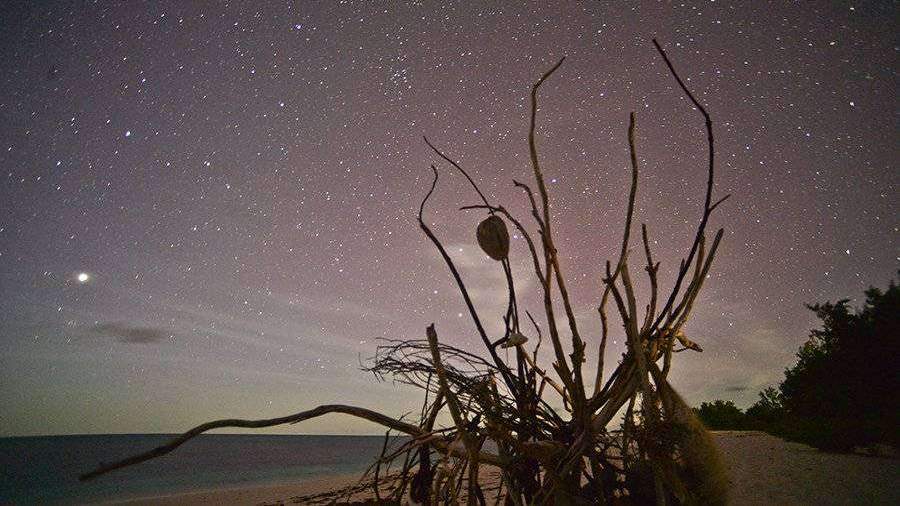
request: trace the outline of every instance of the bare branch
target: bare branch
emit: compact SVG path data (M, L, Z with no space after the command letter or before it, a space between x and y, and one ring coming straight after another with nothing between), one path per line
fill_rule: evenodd
M355 406L341 405L322 405L313 409L278 418L256 420L234 419L224 419L205 423L191 429L166 444L145 452L113 463L101 465L96 469L80 476L79 481L87 481L114 470L133 465L168 454L189 440L205 432L220 428L259 428L296 423L331 413L341 413L368 420L383 426L414 436L420 436L425 433L419 427L387 416L372 410ZM498 456L490 454L479 455L480 461L494 465L502 466L503 462ZM443 452L456 452L446 444L436 440L433 445Z
M549 206L549 198L546 186L540 166L535 141L535 134L538 90L545 80L549 78L561 65L565 59L564 56L555 66L548 71L533 85L531 93L531 111L529 133L529 147L532 165L541 198L543 214L543 237L545 249L545 264L547 268L547 276L545 280L545 305L549 300L552 311L552 301L550 297L550 281L555 275L571 332L573 349L572 358L572 368L575 372L574 377L565 381L575 394L573 401L577 407L584 403L584 389L581 377L581 364L584 351L584 344L580 337L563 276L559 267L557 253L552 237L552 227ZM557 356L557 365L560 369L561 375L569 377L572 373L566 360L564 351L558 337L551 327L551 336Z
M480 318L472 302L467 289L455 265L442 244L427 225L423 218L424 206L434 191L438 178L436 167L432 166L434 178L430 189L420 204L418 219L421 228L439 251L455 280L481 338L508 387L515 397L519 396L518 382L508 367L500 358L487 335Z
M649 339L650 326L655 316L656 306L658 294L658 289L657 274L659 267L659 263L654 264L651 250L649 244L648 234L646 224L642 224L642 239L644 246L645 254L647 262L646 270L650 281L651 293L651 300L647 307L647 313L641 331L642 336Z
M429 141L427 137L423 136L424 141L435 153L454 167L466 178L482 200L486 206L490 207L490 204L475 182L469 175L458 163L451 159L439 150Z
M715 159L714 138L711 118L707 111L696 99L684 83L659 43L653 38L654 45L666 64L671 74L676 80L682 90L701 113L704 118L707 133L708 155L708 173L704 203L703 213L695 235L695 239L685 262L679 272L673 289L655 322L652 326L651 330L657 327L663 318L671 308L680 290L681 284L687 272L687 267L691 264L699 244L700 239L703 235L710 215L714 207L710 205L713 191Z

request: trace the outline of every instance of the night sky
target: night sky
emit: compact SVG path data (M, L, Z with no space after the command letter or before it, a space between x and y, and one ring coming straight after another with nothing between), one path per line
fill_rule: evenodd
M713 117L718 156L716 196L734 194L714 215L711 226L727 229L719 255L686 331L706 351L676 355L672 381L691 404L723 397L747 407L761 388L778 383L817 320L803 304L861 296L868 285L885 286L900 266L899 241L896 3L801 2L790 5L719 1L655 4L452 2L371 3L201 2L5 2L0 11L0 435L179 431L216 417L274 417L333 402L363 405L396 416L419 409L421 396L358 370L381 338L423 338L425 326L433 321L442 340L477 352L482 348L444 263L416 224L416 211L431 181L430 163L438 163L442 177L425 215L458 263L492 332L499 332L506 294L500 267L477 248L473 232L483 214L455 210L480 201L469 186L422 143L423 134L468 169L494 203L503 203L530 226L525 200L511 180L532 181L527 144L528 93L533 82L565 54L565 64L541 89L537 142L551 193L557 242L593 365L597 355L602 264L617 255L630 176L626 130L629 111L636 111L640 176L636 220L648 223L663 287L669 287L701 213L707 151L702 119L678 89L650 42L655 36ZM513 238L513 263L526 308L543 315L523 240ZM376 433L381 428L346 417L330 416L282 430L317 433ZM613 365L625 349L617 322L606 360Z

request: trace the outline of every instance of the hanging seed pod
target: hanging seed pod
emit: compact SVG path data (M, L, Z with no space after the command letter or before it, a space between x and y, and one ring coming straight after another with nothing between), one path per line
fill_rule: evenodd
M501 348L510 348L524 344L528 341L528 338L522 334L518 332L512 332L509 336L507 340L501 344Z
M493 259L499 261L507 258L509 251L509 236L507 228L503 220L498 215L492 215L485 219L478 225L477 232L477 241L484 252Z

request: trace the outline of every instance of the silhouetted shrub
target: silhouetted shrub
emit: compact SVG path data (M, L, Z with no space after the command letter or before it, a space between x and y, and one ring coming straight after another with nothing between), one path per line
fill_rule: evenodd
M712 429L758 429L824 449L846 451L855 447L883 443L899 446L897 427L900 427L900 372L897 365L900 355L900 288L892 281L885 292L873 287L865 292L865 304L857 310L850 308L847 299L808 306L822 321L822 328L811 331L809 340L798 350L798 363L785 371L785 379L778 388L768 387L759 393L759 400L743 413L730 401L717 400L711 403L703 403L695 411L706 426Z
M774 387L768 387L759 393L759 400L746 410L746 423L748 428L764 430L781 420L785 417L785 412L783 404L783 398L780 391Z
M884 441L896 446L898 442L897 428L900 424L900 377L897 366L900 348L900 288L892 281L885 292L873 287L866 291L866 301L862 308L854 311L849 307L847 299L808 306L823 322L823 328L811 331L810 338L798 351L798 364L786 371L780 390L789 435L818 446L840 450Z
M746 429L746 415L730 401L716 400L710 403L706 402L701 403L699 409L695 408L695 413L707 428L714 430L737 430Z

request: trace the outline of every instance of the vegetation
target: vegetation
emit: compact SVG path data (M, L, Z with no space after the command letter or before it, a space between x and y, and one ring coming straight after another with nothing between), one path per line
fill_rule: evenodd
M577 323L554 240L552 210L536 146L535 130L538 89L561 65L562 60L535 83L531 91L531 116L528 143L536 193L526 184L514 181L530 205L537 238L503 206L490 203L464 168L424 139L438 157L467 178L482 203L461 208L486 214L475 235L480 246L505 274L508 306L502 317L503 335L489 335L456 266L423 214L437 184L440 171L432 164L433 181L419 208L419 226L441 255L457 285L484 349L480 355L440 342L435 324L423 329L425 339L387 341L379 346L368 370L423 390L424 401L418 420L402 420L356 406L327 405L280 418L265 420L220 420L197 426L168 444L83 475L84 480L168 453L204 431L222 427L261 427L298 422L333 412L363 418L410 436L399 448L385 448L373 468L371 489L378 503L397 504L407 495L417 504L484 504L489 500L511 505L542 504L606 504L623 501L639 504L724 504L729 484L712 438L667 381L676 352L702 349L681 331L689 317L723 235L721 228L708 243L706 229L712 212L728 197L714 200L714 143L711 117L685 86L661 47L654 41L661 57L686 96L705 119L708 145L707 183L695 235L668 293L660 291L647 225L641 227L641 244L632 254L632 233L638 178L638 159L635 142L635 114L631 114L628 135L632 176L618 260L605 262L602 296L597 305L601 326L599 339L585 339ZM507 225L513 226L528 246L529 264L543 297L543 313L536 318L517 301ZM608 334L607 304L617 312L626 337L627 353L607 377L603 363ZM649 300L637 301L630 254L637 256L647 276ZM489 466L499 471L500 485L490 490L478 469ZM586 349L589 344L598 351L595 367L586 379ZM620 431L608 427L624 409L624 425ZM498 350L506 348L514 353L505 361ZM548 361L538 356L541 349L553 354ZM437 421L448 416L453 421L443 428ZM494 442L496 453L484 442Z
M739 430L745 428L746 420L746 415L731 401L717 400L711 403L703 402L699 408L695 408L695 413L707 428L715 430Z
M865 305L856 310L849 308L847 299L808 306L822 321L822 328L811 331L810 338L797 352L798 363L785 371L785 378L778 388L770 387L761 392L759 401L742 413L730 402L703 403L696 413L709 428L758 428L825 449L845 450L877 443L886 443L897 447L900 422L900 370L897 366L900 355L900 289L893 280L885 291L873 287L866 291Z

